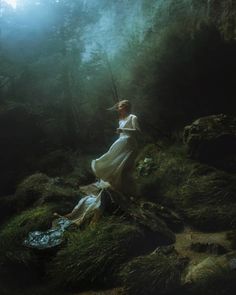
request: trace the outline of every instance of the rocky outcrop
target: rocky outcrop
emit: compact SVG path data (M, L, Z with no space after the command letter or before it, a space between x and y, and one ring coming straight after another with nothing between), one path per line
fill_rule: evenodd
M189 156L193 159L202 162L207 163L216 167L230 171L236 172L236 118L221 114L219 115L214 115L201 118L195 121L189 126L185 127L184 134L184 141L187 146Z

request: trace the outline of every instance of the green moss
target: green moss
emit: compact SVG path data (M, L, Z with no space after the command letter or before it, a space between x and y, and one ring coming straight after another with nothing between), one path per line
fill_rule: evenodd
M100 286L105 284L107 286L115 284L115 276L122 264L135 256L145 252L149 246L149 241L145 237L142 231L138 227L116 219L109 219L99 222L95 227L88 227L83 231L75 233L67 233L68 242L66 247L59 252L50 267L50 274L59 284L71 286L88 287Z
M0 234L0 259L2 263L6 264L6 265L10 263L15 264L27 265L34 261L35 257L31 250L23 246L23 242L26 237L30 231L48 229L51 224L53 216L52 214L55 209L51 206L42 206L22 212L21 214L13 218L1 229Z
M75 205L78 201L80 197L79 191L74 188L70 186L66 186L63 179L59 178L50 178L46 175L41 173L36 173L26 178L23 182L18 185L16 193L17 200L19 210L26 208L30 205L34 204L41 205L47 203L54 203L60 205L61 202L61 206L65 210L59 213L68 213Z
M125 295L126 294L135 295L144 295L169 294L178 290L180 286L181 273L182 271L179 262L179 260L176 255L171 255L167 256L161 253L152 253L152 254L135 258L129 263L125 266L121 273L121 279L126 291Z

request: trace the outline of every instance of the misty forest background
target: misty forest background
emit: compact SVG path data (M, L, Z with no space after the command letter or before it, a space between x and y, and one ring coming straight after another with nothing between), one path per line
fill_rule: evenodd
M235 1L155 0L98 0L69 0L20 0L16 10L1 0L0 71L0 151L1 172L0 193L4 195L13 193L18 182L24 177L35 171L40 171L60 175L71 170L75 160L80 155L89 153L95 155L101 154L114 141L117 122L116 115L105 110L120 99L130 99L133 105L133 111L139 118L145 140L154 142L163 139L173 140L177 138L185 125L202 116L222 113L235 115L235 69L236 65L235 20Z

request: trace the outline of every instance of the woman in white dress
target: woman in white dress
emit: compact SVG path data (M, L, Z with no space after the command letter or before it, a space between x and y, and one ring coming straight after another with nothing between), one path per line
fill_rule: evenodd
M131 157L131 156L135 151L137 147L136 135L137 131L140 131L137 118L135 115L131 114L131 103L127 100L123 100L115 105L117 111L119 115L119 126L117 129L117 133L119 134L119 138L113 143L108 152L103 155L99 158L92 161L91 166L94 173L100 180L100 185L105 187L110 185L115 188L122 188L122 175L125 167L127 167L128 161Z
M104 188L111 186L116 189L124 190L125 189L122 175L124 171L128 166L129 161L137 148L136 133L140 130L136 116L130 113L131 109L131 103L127 100L123 100L115 105L115 107L119 115L119 126L117 129L117 133L119 134L119 138L115 141L107 152L99 158L92 161L91 166L94 174L101 180L95 184L96 189L93 193L91 185L84 187L87 191L87 195L81 199L72 211L72 212L64 216L64 217L68 218L78 225L83 223L86 218L98 210L98 213L101 205L101 195ZM55 213L56 218L61 216L57 213Z

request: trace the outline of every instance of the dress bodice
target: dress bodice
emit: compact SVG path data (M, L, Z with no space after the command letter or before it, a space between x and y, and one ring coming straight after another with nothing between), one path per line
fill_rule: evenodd
M131 115L129 115L124 119L119 120L119 128L123 128L127 127L125 128L132 128L132 126L129 125L131 125L132 125ZM128 126L128 125L130 126L129 127Z
M138 124L136 115L130 114L124 119L119 120L119 128L123 129L127 129L128 130L123 130L120 134L120 136L125 136L123 135L130 136L131 136L134 130L140 130Z

